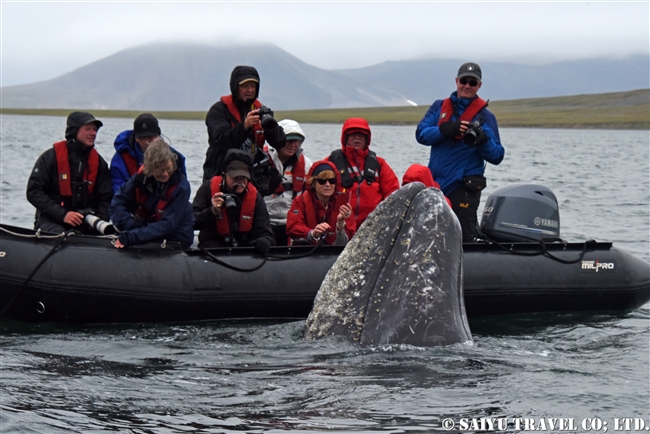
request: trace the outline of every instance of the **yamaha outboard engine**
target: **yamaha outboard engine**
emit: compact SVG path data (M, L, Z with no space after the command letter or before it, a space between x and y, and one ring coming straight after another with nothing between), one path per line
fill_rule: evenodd
M551 241L560 241L560 224L558 203L555 195L550 189L541 185L520 183L503 187L496 190L488 197L480 223L481 231L491 239L510 242L538 240Z

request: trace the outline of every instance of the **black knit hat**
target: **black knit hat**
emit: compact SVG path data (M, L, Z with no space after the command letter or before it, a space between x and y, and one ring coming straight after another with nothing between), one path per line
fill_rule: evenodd
M152 114L147 113L143 113L137 117L134 121L134 135L136 138L143 137L159 136L161 132L158 121Z

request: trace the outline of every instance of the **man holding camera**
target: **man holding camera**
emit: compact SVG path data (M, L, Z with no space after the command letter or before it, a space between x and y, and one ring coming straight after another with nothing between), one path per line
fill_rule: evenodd
M195 221L194 229L199 231L199 247L205 248L216 247L239 247L252 246L265 255L274 243L274 237L268 212L263 197L250 182L253 160L250 154L242 150L232 149L227 152L223 162L224 169L222 176L215 176L203 183L197 192L192 204Z
M447 99L435 101L417 126L416 137L418 142L431 148L428 166L445 196L451 201L453 210L457 216L461 225L463 234L463 242L472 242L476 237L478 229L477 214L481 193L487 184L484 175L486 161L498 166L504 156L504 149L501 143L496 118L487 108L488 103L478 97L477 93L482 84L482 71L476 63L468 62L461 66L455 79L457 90Z
M280 173L271 166L263 148L265 141L278 150L285 145L285 134L273 117L272 111L258 102L260 78L256 68L249 66L236 66L231 73L230 83L231 95L224 96L210 108L205 119L209 137L209 146L203 168L203 182L223 172L222 163L228 149L240 149L250 154L254 160L254 167L252 171L252 181L263 196L272 193L280 183Z
M67 118L65 134L65 140L56 143L40 155L35 164L28 181L26 195L29 202L36 208L35 229L51 233L60 233L72 230L87 234L99 234L94 228L84 222L87 215L92 214L104 220L109 220L108 210L112 196L111 180L108 165L94 147L98 129L104 124L88 112L73 112Z

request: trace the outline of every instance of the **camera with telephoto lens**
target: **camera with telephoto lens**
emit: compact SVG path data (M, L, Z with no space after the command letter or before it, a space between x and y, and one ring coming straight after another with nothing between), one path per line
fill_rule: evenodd
M264 130L268 130L276 128L279 125L273 116L273 111L266 106L262 105L258 110L258 114L260 118L261 125Z
M465 133L463 137L464 143L470 146L476 146L478 138L484 135L483 128L482 130L481 123L477 120L468 124L468 128Z
M236 195L229 193L225 193L223 194L224 202L224 207L228 210L232 210L237 208L237 203L235 199Z
M111 223L107 222L92 214L86 214L84 218L84 222L89 226L94 229L98 232L104 235L113 235L117 234L117 230L115 228Z

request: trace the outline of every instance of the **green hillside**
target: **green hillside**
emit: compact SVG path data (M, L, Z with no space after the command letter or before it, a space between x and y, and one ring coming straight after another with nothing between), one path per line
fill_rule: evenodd
M650 129L650 89L634 90L636 91L546 98L494 101L490 102L489 108L496 116L500 127L564 128L637 129ZM277 119L290 118L302 123L330 123L339 124L349 117L364 117L371 124L414 125L421 120L429 107L425 106L410 107L391 107L286 111L277 111L275 115ZM66 116L72 109L0 109L1 114L45 115ZM161 119L204 120L208 108L205 112L187 112L153 111L152 113ZM135 118L141 111L91 110L96 117L106 117Z

